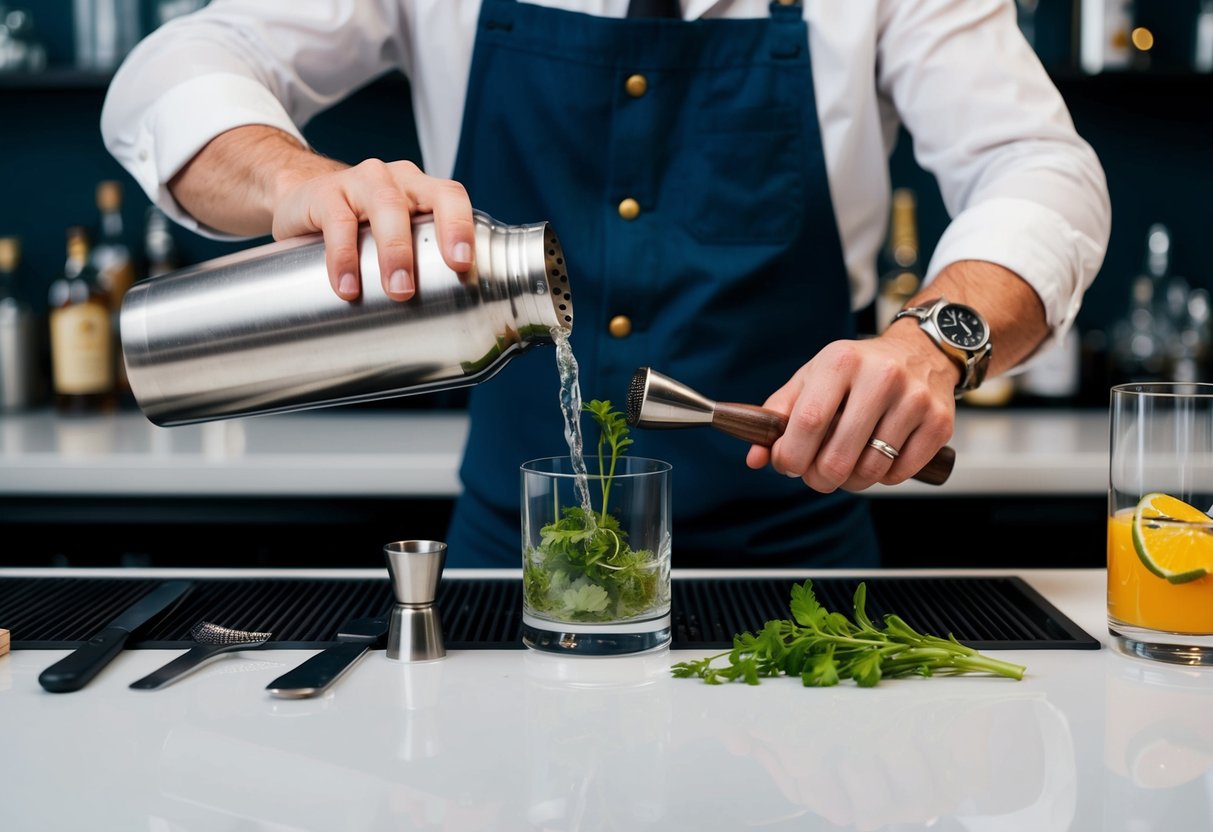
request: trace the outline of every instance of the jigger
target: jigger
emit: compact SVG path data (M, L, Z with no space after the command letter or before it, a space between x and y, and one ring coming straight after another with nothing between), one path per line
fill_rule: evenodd
M388 659L405 662L429 661L442 658L446 655L439 612L435 604L438 583L444 566L447 545L443 542L426 540L407 540L387 544L384 549L390 579L396 602L389 616L389 626L386 652Z
M784 433L787 423L786 417L775 411L749 404L714 401L685 385L647 367L641 367L633 374L626 400L626 419L630 426L661 429L710 426L724 433L754 444L769 447ZM938 485L944 483L950 475L954 464L955 450L945 445L913 478L928 484Z

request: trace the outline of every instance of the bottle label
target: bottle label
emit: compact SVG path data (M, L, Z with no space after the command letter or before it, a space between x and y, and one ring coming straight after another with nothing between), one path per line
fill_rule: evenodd
M52 352L52 367L54 387L57 393L75 395L107 392L113 388L114 365L112 347L112 334L109 311L105 305L95 302L84 302L52 310L50 314L50 329Z

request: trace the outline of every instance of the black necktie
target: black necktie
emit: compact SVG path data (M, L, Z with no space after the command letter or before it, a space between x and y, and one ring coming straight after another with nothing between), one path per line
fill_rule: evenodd
M629 18L681 18L680 0L630 0L627 16Z

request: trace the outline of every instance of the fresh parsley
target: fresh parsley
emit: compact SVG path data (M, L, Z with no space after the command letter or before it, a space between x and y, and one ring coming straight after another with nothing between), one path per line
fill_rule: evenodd
M850 678L862 687L872 687L884 678L985 673L1021 680L1026 667L986 656L951 637L946 639L917 632L896 615L884 615L883 628L871 621L866 612L866 584L860 583L853 597L853 622L842 613L827 611L814 596L810 579L791 587L791 619L771 620L757 633L746 632L735 636L732 650L696 661L677 662L670 667L675 678L699 678L712 685L740 680L756 686L762 677L799 676L805 686L831 686ZM715 664L727 656L727 665Z
M650 550L633 550L627 543L628 534L609 510L610 493L619 458L633 442L624 414L612 408L610 400L594 400L582 405L600 427L597 448L598 477L601 497L600 508L587 513L580 505L563 507L560 518L542 527L539 545L527 550L523 566L524 590L529 608L559 620L592 622L628 620L669 602L657 557Z

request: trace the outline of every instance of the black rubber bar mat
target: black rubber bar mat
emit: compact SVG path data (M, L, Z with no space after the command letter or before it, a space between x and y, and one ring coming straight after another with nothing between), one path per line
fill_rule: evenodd
M202 620L232 628L274 634L267 648L316 648L330 644L342 622L386 613L393 603L387 579L224 578L196 578L193 587L178 604L133 635L131 648L184 648L191 645L189 629ZM925 577L879 576L866 578L869 616L895 612L920 632L954 637L975 649L1097 649L1101 645L1017 576ZM153 578L0 577L0 629L10 629L12 649L71 649L94 636L131 604L161 583ZM766 620L789 617L788 603L795 578L745 577L741 578L674 578L672 589L673 649L726 649L736 633L760 629ZM521 649L521 580L452 578L441 581L437 601L448 649ZM859 578L821 577L812 580L816 596L827 608L849 613Z

